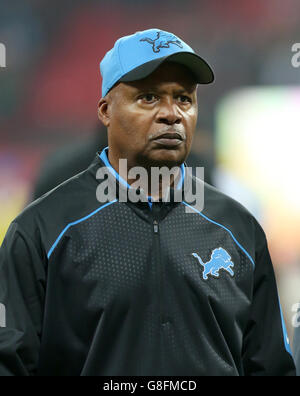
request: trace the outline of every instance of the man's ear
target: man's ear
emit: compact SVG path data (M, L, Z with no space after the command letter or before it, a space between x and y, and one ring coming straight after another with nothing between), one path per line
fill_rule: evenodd
M109 104L109 100L107 96L105 97L100 99L99 103L98 104L98 117L106 127L108 127L110 123L109 111L108 110Z

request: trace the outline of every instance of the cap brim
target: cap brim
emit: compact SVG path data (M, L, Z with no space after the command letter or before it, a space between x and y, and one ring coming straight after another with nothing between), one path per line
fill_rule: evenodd
M128 82L142 79L154 72L157 67L167 60L181 64L187 67L193 74L195 78L197 83L202 84L208 84L214 82L214 74L211 68L206 61L196 54L189 52L180 52L173 54L150 61L132 70L123 76L119 81Z

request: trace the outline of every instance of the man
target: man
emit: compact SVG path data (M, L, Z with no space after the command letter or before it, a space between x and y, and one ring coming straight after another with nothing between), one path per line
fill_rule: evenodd
M294 375L295 371L281 314L273 270L263 230L245 208L189 173L184 163L190 149L197 118L197 83L206 84L213 82L213 74L208 64L180 39L172 34L154 28L118 40L101 62L102 83L102 98L99 103L99 117L108 129L108 147L98 154L88 169L64 183L29 206L11 225L0 251L0 301L3 308L0 332L0 374L16 375ZM160 178L153 184L156 169L172 170L168 183Z

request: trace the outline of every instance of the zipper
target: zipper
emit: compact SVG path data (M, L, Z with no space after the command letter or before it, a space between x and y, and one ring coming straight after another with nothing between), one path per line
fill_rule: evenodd
M165 282L165 275L164 273L165 269L162 262L161 255L160 237L159 214L159 207L157 204L153 204L152 210L153 218L153 232L154 250L155 266L157 269L158 277L157 275L158 283L158 302L159 316L159 320L160 332L159 330L160 338L160 350L161 348L159 370L161 373L165 373L165 358L164 335L164 331L163 327L167 322L167 318L165 310L165 292L164 288Z
M159 223L157 219L154 219L153 222L154 242L155 252L155 256L157 259L159 275L159 290L160 318L160 322L161 324L165 324L167 322L165 313L164 302L164 270L163 265L161 261L160 244L159 227Z
M159 232L159 230L158 221L156 220L154 220L153 223L154 232L155 234Z

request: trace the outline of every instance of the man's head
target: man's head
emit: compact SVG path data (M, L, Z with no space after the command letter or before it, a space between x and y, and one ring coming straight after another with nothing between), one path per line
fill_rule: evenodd
M99 103L99 117L108 129L109 159L114 167L118 167L118 159L127 158L129 167L138 165L148 168L152 166L165 166L172 167L181 164L186 159L191 147L192 137L197 123L197 97L196 93L197 83L210 83L213 79L213 74L210 68L204 60L194 53L190 47L173 34L154 29L119 39L112 50L108 52L101 63L101 71L103 78L102 90L103 96Z
M99 117L108 129L108 138L111 160L116 163L119 158L127 158L129 166L139 165L148 168L152 166L173 166L180 165L185 159L189 153L197 119L197 106L196 83L193 77L184 66L169 62L161 65L147 77L141 80L125 83L119 83L99 102Z

